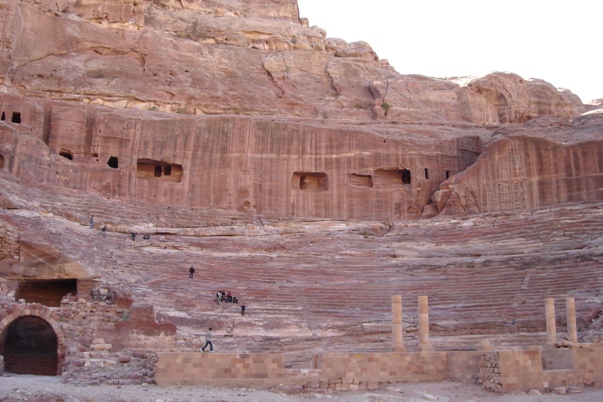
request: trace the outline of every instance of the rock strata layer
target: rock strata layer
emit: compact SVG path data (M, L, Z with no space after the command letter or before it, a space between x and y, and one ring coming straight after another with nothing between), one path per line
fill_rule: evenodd
M364 42L346 43L300 17L296 0L151 1L0 1L0 292L6 307L44 292L34 303L62 303L45 285L71 295L63 300L75 317L80 303L101 316L108 303L103 329L85 335L102 358L110 348L136 348L138 339L146 348L196 350L199 334L211 325L217 328L220 349L286 352L289 366L307 365L315 351L391 350L391 295L403 295L405 340L411 350L417 350L417 297L429 296L431 342L436 349L473 348L486 337L496 346L534 344L544 339L544 297L575 297L580 341L601 338L601 203L603 199L603 117L600 100L586 105L574 94L543 81L500 72L480 77L435 78L400 74ZM147 382L153 355L140 357L124 352L119 363L134 362ZM248 308L244 317L238 305L214 301L217 290L231 290ZM188 279L189 266L197 267L196 279ZM90 378L103 375L93 367ZM120 338L138 332L139 338Z

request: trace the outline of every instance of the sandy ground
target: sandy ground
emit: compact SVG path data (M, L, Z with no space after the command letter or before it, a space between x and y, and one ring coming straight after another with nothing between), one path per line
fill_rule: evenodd
M484 391L480 386L450 382L432 383L406 383L393 385L384 390L360 392L344 392L328 395L308 393L291 395L273 391L246 388L190 387L163 388L150 385L144 386L92 386L78 387L61 383L61 377L51 377L8 374L0 378L0 401L60 402L111 401L150 401L154 402L199 401L262 401L267 402L288 401L329 400L357 402L364 401L376 402L385 401L417 402L422 401L461 402L596 402L603 401L603 389L583 388L582 393L559 395L553 394L529 395L524 393L515 395L498 395Z

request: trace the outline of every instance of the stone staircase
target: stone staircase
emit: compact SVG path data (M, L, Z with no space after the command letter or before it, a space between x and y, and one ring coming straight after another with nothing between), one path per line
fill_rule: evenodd
M375 222L273 221L237 211L194 210L108 199L98 196L27 187L3 179L3 195L12 199L21 208L3 211L23 229L22 237L51 244L76 261L99 281L132 294L133 299L153 303L158 319L175 322L182 334L193 337L204 333L209 325L218 328L218 336L225 335L219 343L222 350L279 351L291 354L295 365L317 351L356 350L386 351L390 348L391 295L400 294L403 298L404 323L409 344L416 344L417 296L429 295L431 329L436 348L470 348L478 342L475 337L491 338L508 345L540 343L544 328L544 298L556 297L559 333L565 324L564 297L575 296L579 330L584 330L600 314L603 297L600 269L603 254L603 207L599 204L573 204L552 209L411 222L396 222L393 226ZM218 290L232 291L241 304L216 304L214 297ZM142 233L149 233L152 239L132 241L128 233L133 230ZM97 228L106 221L110 229L104 238ZM88 229L88 216L95 215L97 229ZM188 268L192 265L197 270L194 279L188 279ZM248 313L241 317L239 305L245 303ZM159 234L165 235L167 243L159 243Z

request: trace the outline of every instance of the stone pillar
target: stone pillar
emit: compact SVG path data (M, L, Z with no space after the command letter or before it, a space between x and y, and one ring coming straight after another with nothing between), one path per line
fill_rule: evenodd
M407 349L403 341L403 326L402 303L402 297L399 295L393 295L391 299L392 307L392 341L393 343L392 348L394 352L406 352Z
M428 301L428 296L418 296L419 318L419 340L418 351L432 351L435 349L430 345L429 336L429 324Z
M555 312L554 299L552 298L546 298L545 301L546 326L547 332L547 344L551 345L557 343L556 334Z
M566 300L567 327L567 334L569 342L578 343L577 334L576 316L575 309L575 302L574 298L567 297Z

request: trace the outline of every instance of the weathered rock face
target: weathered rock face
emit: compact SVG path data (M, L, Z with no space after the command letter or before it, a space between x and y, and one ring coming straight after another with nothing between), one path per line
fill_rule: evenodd
M497 130L487 149L473 166L442 185L439 191L434 194L432 207L446 214L460 215L499 211L516 211L544 207L559 204L588 201L600 201L603 184L602 166L603 154L603 145L600 139L603 132L603 114L591 112L569 122L552 119L543 119L521 127L508 127Z
M301 121L234 117L190 117L149 112L118 110L62 103L29 102L17 97L1 96L7 114L19 113L19 123L4 124L2 156L7 162L6 171L25 180L59 185L66 188L98 192L106 196L148 200L166 205L236 209L273 217L306 217L391 220L417 218L441 182L471 165L481 152L483 129L443 132L436 140L432 131L409 126L401 130L392 130L385 126L375 126L370 131L359 125L332 125Z
M494 73L484 77L445 79L401 75L375 54L367 43L328 39L324 31L299 18L296 1L136 2L20 2L3 0L1 18L5 27L0 75L3 90L0 129L0 170L24 179L116 197L150 200L166 205L230 208L270 216L392 220L434 216L443 211L454 214L528 208L562 202L601 199L596 189L599 161L597 135L587 142L583 125L562 123L588 109L572 92L560 91L542 80L525 80L511 73ZM590 148L579 169L564 169L567 150L581 155L583 147ZM502 124L527 123L505 141L498 141L508 128L491 138L491 130ZM562 120L552 128L529 122L547 115ZM471 167L486 145L488 149L477 166L451 181L445 181ZM549 170L538 165L547 161L535 151L553 161ZM550 136L573 137L571 145ZM586 131L598 132L600 125L595 123ZM295 116L322 120L299 120Z
M111 321L83 334L67 372L75 374L88 363L85 348L124 364L136 356L129 353L107 355L105 338L124 352L133 347L194 349L193 334L209 324L222 329L224 350L307 350L345 348L329 338L341 335L375 350L389 350L390 295L403 293L411 306L417 296L429 294L433 302L432 328L442 334L465 335L542 331L541 298L551 294L578 296L580 329L598 331L588 324L602 312L598 281L602 244L598 205L603 199L600 101L584 106L575 95L539 80L525 80L511 73L450 79L400 75L365 43L326 38L326 32L299 18L295 0L109 2L0 0L0 274L0 291L13 309L15 295L32 296L38 289L35 281L94 301L69 301L64 321L75 329L82 318L76 311L95 311ZM212 297L218 289L231 289L250 307L245 318L234 305L216 305ZM98 278L112 280L117 306L106 309L96 284ZM86 226L92 213L109 229L106 236ZM198 268L201 285L186 278L191 263ZM406 331L416 334L415 312L405 318ZM135 301L132 323L118 314ZM129 233L152 233L152 239L130 240ZM445 217L490 212L494 214L456 220ZM150 357L134 363L146 373ZM46 298L56 303L55 294L45 289ZM551 208L573 202L573 209ZM256 334L273 334L256 342ZM414 221L439 215L443 219Z
M251 115L278 115L361 120L384 119L402 121L460 121L492 124L521 122L546 114L564 117L575 116L586 109L572 92L558 92L552 85L538 80L526 81L513 74L494 74L483 78L452 80L400 75L374 52L366 42L347 43L340 39L328 39L324 30L307 26L307 21L299 19L296 1L230 1L173 3L169 2L138 3L125 1L105 2L21 2L3 0L4 50L0 56L0 83L6 91L29 96L64 99L123 108L154 109L191 114L233 113Z

